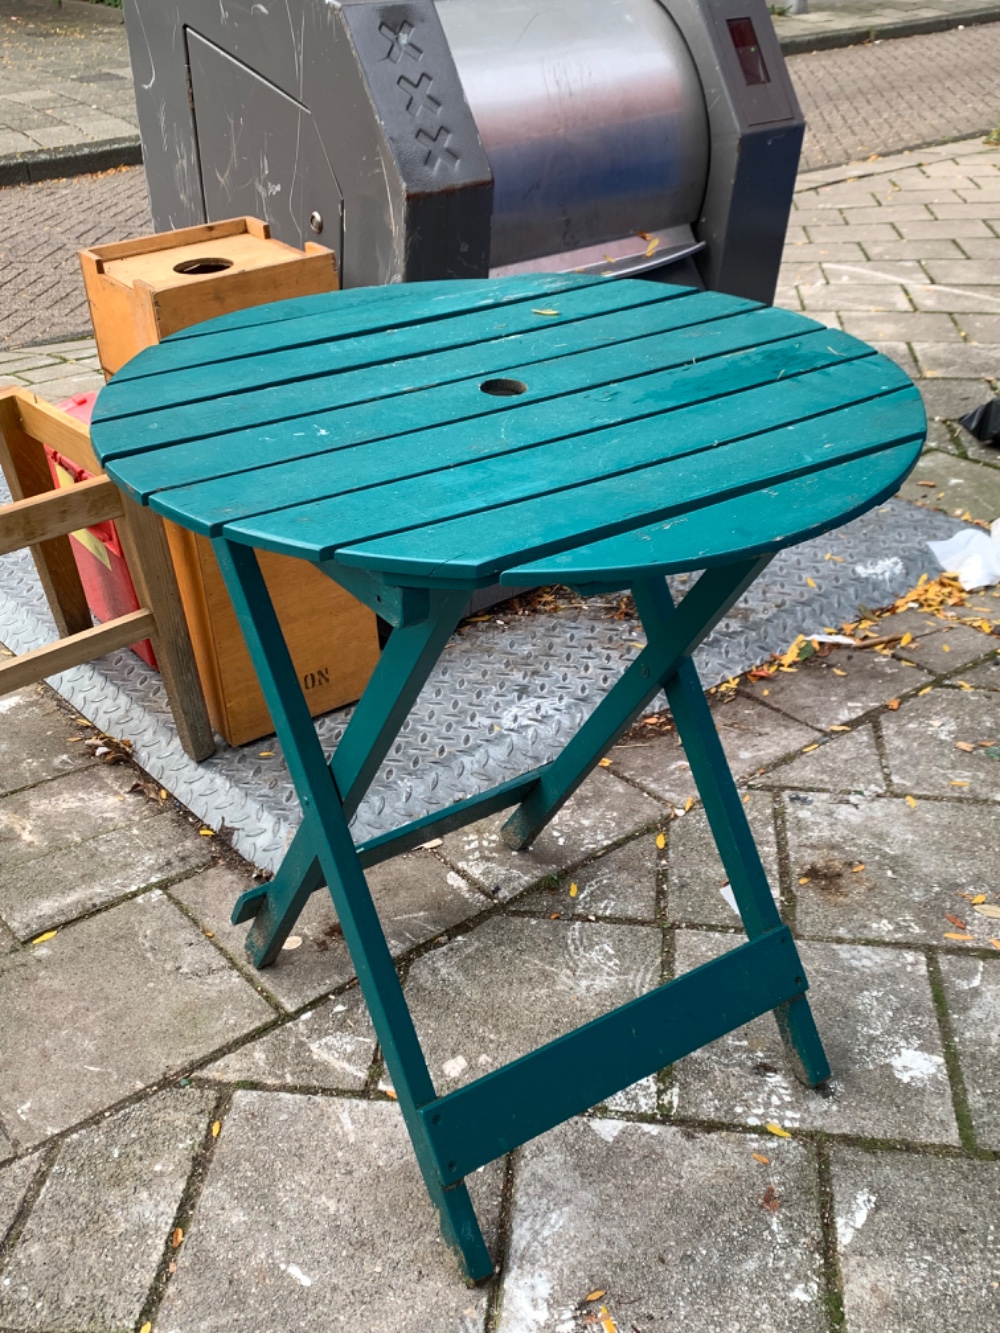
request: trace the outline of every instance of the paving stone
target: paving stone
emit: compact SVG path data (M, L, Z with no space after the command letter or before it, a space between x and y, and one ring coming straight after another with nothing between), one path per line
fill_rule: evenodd
M824 1090L807 1090L792 1076L772 1014L767 1014L677 1063L674 1070L677 1115L752 1125L774 1122L783 1127L931 1143L958 1144L958 1132L925 961L921 954L905 950L803 942L798 947L810 984L809 999L833 1073ZM676 960L678 975L731 949L741 937L678 930Z
M510 916L491 918L460 938L415 960L406 983L406 996L437 1091L442 1095L649 991L660 982L662 937L657 928ZM655 1110L655 1090L652 1080L646 1080L644 1089L633 1092L636 1109Z
M962 341L957 328L947 314L920 314L913 312L892 312L884 314L872 314L861 312L845 312L843 319L845 331L866 341L911 341L915 339L926 342Z
M661 806L603 770L593 772L527 851L512 851L501 841L500 831L510 812L474 823L444 839L441 855L480 882L499 901L505 901L519 891L565 869L618 840L662 819L664 812Z
M973 376L986 376L1000 375L1000 348L990 345L972 346L967 343L913 341L913 352L924 376L966 378Z
M973 284L996 285L1000 280L1000 273L995 263L985 259L929 260L925 266L934 283L966 286Z
M266 1328L298 1333L320 1329L364 1330L368 1333L423 1333L430 1328L457 1333L482 1333L487 1298L484 1289L468 1290L442 1240L398 1107L391 1103L238 1090L225 1122L192 1226L180 1252L177 1272L168 1285L157 1321L159 1333L257 1333ZM501 1164L492 1164L467 1181L489 1246L494 1247L501 1185Z
M963 958L941 954L939 960L975 1136L979 1146L995 1150L1000 1149L1000 959ZM994 921L993 925L1000 934L1000 923Z
M844 240L819 244L815 244L803 241L786 245L783 262L788 263L798 263L832 261L848 262L853 261L863 261L868 257L858 242ZM958 249L951 249L948 254L958 256Z
M730 927L740 925L740 917L732 899L732 892L703 809L694 809L681 819L672 821L669 831L667 913L672 920L704 925ZM755 792L747 794L745 808L753 835L775 900L780 903L780 885L772 803L770 793Z
M68 928L49 941L0 960L0 1004L5 1026L5 1067L0 1089L0 1115L23 1147L65 1129L269 1021L274 1011L231 969L210 942L157 889Z
M0 1171L0 1244L2 1244L14 1222L21 1204L35 1174L39 1168L40 1160L36 1157L29 1157L11 1163ZM2 1132L0 1132L0 1143L2 1143Z
M54 1328L134 1328L152 1283L184 1188L207 1128L214 1098L209 1091L173 1089L130 1108L69 1139L60 1150L0 1283L0 1322L19 1329Z
M967 377L961 380L922 380L919 387L929 416L949 420L955 420L982 403L989 401L993 394L988 384L982 379Z
M308 1011L295 1020L235 1050L201 1071L205 1077L235 1082L251 1082L276 1087L283 1085L357 1091L364 1087L375 1049L375 1036L360 990L356 988Z
M220 867L182 881L171 892L206 929L212 930L219 945L285 1007L294 1010L346 984L355 973L329 893L323 888L311 897L294 928L293 939L301 940L301 946L282 950L275 964L254 972L243 947L250 924L231 926L230 915L237 897L254 882L249 877ZM488 908L487 900L429 852L403 855L367 872L369 886L392 952L398 955Z
M957 314L969 312L1000 313L1000 298L996 287L972 286L956 289L951 287L923 286L914 285L909 290L914 304L919 311L943 311Z
M921 240L868 241L865 245L866 257L873 262L919 260L934 258L961 258L965 254L956 241L942 237L934 239L928 238ZM836 258L846 258L846 256L836 256Z
M876 350L894 361L914 380L918 379L920 375L920 368L908 344L904 342L872 342L871 344Z
M67 775L0 799L0 869L9 868L50 851L152 816L156 809L144 796L129 791L135 782L135 772L129 767L99 765L92 769Z
M770 787L784 787L858 792L866 795L884 791L885 784L871 726L863 726L841 735L835 735L816 749L801 753L795 759L753 780L753 786Z
M0 697L0 795L91 765L95 762L84 745L68 743L73 728L70 719L51 696L32 687Z
M834 1146L831 1153L835 1211L847 1323L852 1333L914 1333L919 1329L938 1333L991 1333L1000 1326L996 1257L997 1198L1000 1191L1000 1163L942 1159Z
M970 662L1000 650L997 638L973 627L937 618L918 617L930 622L935 628L910 642L907 646L893 649L893 655L902 660L912 660L923 668L938 674L951 672ZM879 628L886 627L887 633L895 627L895 620L879 623Z
M816 728L827 730L832 726L846 724L871 709L896 697L920 683L916 670L905 666L890 656L883 656L871 650L836 648L826 658L807 661L793 671L776 673L766 681L751 682L744 688L756 697L763 698L766 692L770 705Z
M967 314L956 317L960 326L965 334L973 343L996 344L1000 343L1000 314L993 315L983 314ZM1000 261L1000 239L996 243L996 258Z
M54 926L125 895L152 887L200 869L212 860L212 848L184 820L169 813L162 814L32 859L18 866L17 873L0 876L0 913L21 940L27 940Z
M835 294L831 294L825 287L803 287L799 289L805 310L828 308L833 298L839 311L864 311L875 313L886 311L909 311L913 308L902 286L887 282L882 282L845 284L838 287ZM819 240L815 233L826 229L811 228L814 240ZM885 228L886 233L890 233L891 229Z
M784 717L750 697L742 687L734 694L715 697L711 702L713 718L731 770L738 780L746 777L784 755L789 754L816 739L815 731L789 718ZM648 739L633 736L611 751L614 770L659 797L678 807L698 794L677 733L672 731L663 735L650 735Z
M667 1126L607 1120L575 1120L526 1145L519 1160L513 1198L509 1257L504 1278L498 1333L545 1333L586 1329L584 1314L606 1309L609 1327L625 1330L691 1329L707 1333L814 1333L827 1329L821 1283L821 1243L816 1168L807 1145L726 1134L704 1135ZM781 1201L776 1213L760 1205L768 1186ZM581 1309L584 1296L596 1289L606 1294ZM767 1167L753 1160L754 1150L770 1158Z
M14 1145L3 1129L2 1125L0 1125L0 1161L4 1160L14 1155L15 1151Z
M970 753L957 749L956 742L976 743L987 739L1000 742L1000 722L993 694L974 690L936 689L929 694L906 701L898 712L886 716L881 724L893 782L899 790L913 795L946 796L960 800L970 797L1000 801L1000 766L997 759L980 748ZM967 786L953 786L952 782L966 782Z
M978 689L1000 689L1000 659L993 659L962 673L962 679L973 685Z
M1000 834L1000 812L975 806L920 800L913 809L901 799L845 800L821 794L787 793L786 821L791 871L797 899L796 926L803 935L935 944L956 947L987 947L997 925L972 909L968 898L984 892L991 897L996 887L993 850Z
M558 911L563 918L588 916L626 918L649 922L655 921L657 904L658 853L653 835L644 835L586 865L559 884L542 888L518 898L517 907L547 914ZM576 885L577 895L570 897L571 883Z

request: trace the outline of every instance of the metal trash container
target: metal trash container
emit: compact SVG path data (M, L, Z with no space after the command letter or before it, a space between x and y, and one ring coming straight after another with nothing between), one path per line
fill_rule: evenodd
M291 0L261 5L235 0L124 0L153 220L160 231L249 213L267 221L276 237L296 246L317 238L334 250L344 287L541 269L641 274L772 301L805 125L763 0Z

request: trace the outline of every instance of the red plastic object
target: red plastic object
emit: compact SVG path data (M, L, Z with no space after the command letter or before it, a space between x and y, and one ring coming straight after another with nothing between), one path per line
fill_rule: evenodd
M125 559L115 523L110 520L70 535L71 546L89 607L98 621L104 622L141 609ZM45 449L53 481L61 487L90 479L92 474L46 444ZM89 426L97 391L74 396L58 404L60 410ZM133 650L149 665L155 669L157 665L151 642L147 639L132 645Z

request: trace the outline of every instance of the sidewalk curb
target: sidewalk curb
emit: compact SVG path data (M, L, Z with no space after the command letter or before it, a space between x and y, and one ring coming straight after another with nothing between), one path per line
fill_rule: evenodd
M138 134L131 136L18 154L0 156L0 188L99 172L121 167L142 165L142 150Z
M784 54L788 56L842 48L857 45L954 30L959 27L968 27L1000 22L1000 3L989 10L980 10L937 17L906 19L873 27L861 25L839 30L795 33L779 36L779 43Z

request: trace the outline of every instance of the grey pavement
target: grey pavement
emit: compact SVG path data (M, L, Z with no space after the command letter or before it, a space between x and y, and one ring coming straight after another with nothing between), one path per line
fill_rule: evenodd
M784 50L791 53L834 48L976 25L1000 19L1000 10L994 0L910 0L808 0L805 13L794 13L792 0L770 6L775 26Z
M1000 1333L1000 1267L996 1239L1000 1177L1000 880L996 867L1000 590L956 598L918 593L866 632L891 641L871 648L837 648L717 691L710 702L782 912L798 939L834 1077L815 1093L792 1080L771 1018L760 1019L476 1174L470 1183L498 1271L484 1287L468 1291L439 1238L329 899L316 894L275 967L255 973L227 912L254 872L128 763L101 763L94 729L42 688L0 701L0 1327L7 1333L360 1329L381 1333L651 1333L680 1326L707 1333ZM438 1087L451 1087L738 944L740 925L675 733L664 720L634 728L530 854L506 852L491 821L377 869L371 885ZM930 406L932 440L905 494L913 501L988 522L1000 514L1000 455L962 432L956 417L997 392L1000 363L1000 152L975 141L803 176L783 269L781 302L876 342L910 370ZM52 398L100 383L89 340L4 353L0 374Z

